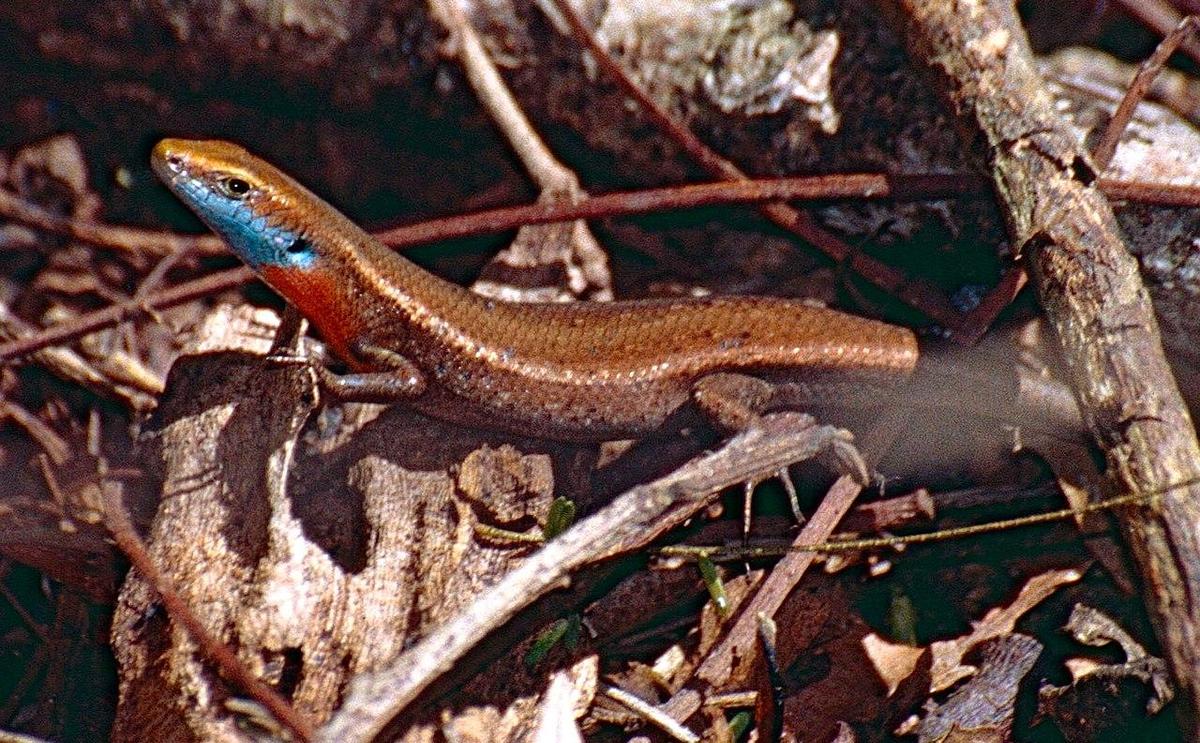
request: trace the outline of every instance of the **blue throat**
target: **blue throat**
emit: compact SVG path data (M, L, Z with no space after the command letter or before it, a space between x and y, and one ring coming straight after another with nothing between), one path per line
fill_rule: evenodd
M187 178L175 179L176 191L213 231L222 237L239 257L252 268L257 269L267 266L302 269L310 268L315 261L316 255L311 244L299 233L270 223L266 217L255 214L251 207L243 201L227 197L208 188L198 181Z

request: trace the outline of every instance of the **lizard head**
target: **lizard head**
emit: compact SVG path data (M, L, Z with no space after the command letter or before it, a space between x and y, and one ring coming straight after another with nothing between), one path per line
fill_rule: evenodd
M261 273L271 269L310 269L318 258L312 243L305 234L303 216L312 202L322 202L284 173L235 144L217 140L197 141L165 138L154 147L151 160L152 168L171 190L237 253L252 268Z
M368 254L377 262L392 264L403 260L377 244L349 220L289 176L238 145L222 141L166 139L155 145L151 160L153 170L183 202L219 235L242 260L316 325L336 353L352 362L351 342L361 331L362 312L355 310L365 297L373 296L357 269Z

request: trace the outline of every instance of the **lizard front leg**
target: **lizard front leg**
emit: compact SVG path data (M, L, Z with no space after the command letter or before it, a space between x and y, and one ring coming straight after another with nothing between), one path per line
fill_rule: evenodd
M411 361L398 352L361 341L353 343L350 350L355 357L368 363L379 371L335 374L323 365L314 366L322 389L333 398L345 402L363 402L390 403L410 401L420 396L427 388L426 378L423 372Z
M294 351L303 328L303 319L292 306L288 304L267 358L276 363L306 364L312 366L321 390L334 399L344 402L357 402L392 403L410 401L421 395L427 388L425 376L416 365L397 352L361 341L352 344L351 351L356 357L379 371L337 374L329 370L320 359L313 359Z

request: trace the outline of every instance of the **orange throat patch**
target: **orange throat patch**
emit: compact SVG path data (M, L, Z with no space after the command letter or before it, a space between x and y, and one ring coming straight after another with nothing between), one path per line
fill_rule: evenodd
M361 329L355 312L351 306L344 280L321 268L305 269L286 268L265 265L260 268L263 279L290 303L317 328L324 340L337 355L352 366L357 365L349 349L351 341L359 335Z

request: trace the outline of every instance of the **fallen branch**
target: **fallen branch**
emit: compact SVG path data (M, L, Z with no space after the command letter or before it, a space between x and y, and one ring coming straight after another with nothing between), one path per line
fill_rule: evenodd
M1134 494L1167 492L1156 507L1128 509L1122 519L1145 582L1144 593L1186 702L1194 712L1200 701L1200 583L1200 487L1194 484L1200 473L1200 451L1190 418L1165 360L1151 303L1107 201L1095 186L1096 170L1056 111L1037 74L1027 42L1011 8L1002 2L957 3L950 0L899 0L892 5L914 58L929 64L936 83L991 169L1000 207L1007 218L1014 245L1029 258L1042 305L1056 332L1084 416L1105 453L1117 490ZM1189 714L1187 737L1197 737L1197 718Z

